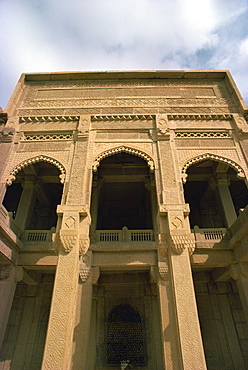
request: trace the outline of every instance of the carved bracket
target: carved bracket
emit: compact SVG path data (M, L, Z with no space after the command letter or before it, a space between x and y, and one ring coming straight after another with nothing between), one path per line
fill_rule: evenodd
M12 142L13 138L14 138L15 130L14 128L10 127L5 127L0 133L0 142L4 143L8 143Z
M65 252L69 253L72 250L76 243L77 239L77 231L75 230L61 230L60 233L60 243L63 248Z
M88 236L84 235L80 235L79 238L79 255L85 255L87 252L89 248L90 244L90 240Z
M79 277L82 282L86 282L88 280L91 270L91 251L90 254L86 254L86 255L80 257L79 266Z
M167 262L163 261L164 262L158 262L158 270L160 275L163 280L168 280L169 276L169 267Z
M170 244L172 249L175 253L180 254L187 248L188 248L190 254L192 254L194 252L195 248L195 239L194 234L189 234L187 235L171 235L171 242Z

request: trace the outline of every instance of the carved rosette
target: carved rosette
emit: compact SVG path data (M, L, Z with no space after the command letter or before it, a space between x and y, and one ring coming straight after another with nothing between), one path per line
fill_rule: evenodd
M158 118L157 123L158 135L161 136L165 139L169 140L170 138L170 131L169 124L167 116L163 115L162 117Z
M193 234L189 234L187 235L171 235L171 242L170 244L172 249L175 253L180 254L187 248L188 248L190 254L192 254L194 252L195 248L195 239Z

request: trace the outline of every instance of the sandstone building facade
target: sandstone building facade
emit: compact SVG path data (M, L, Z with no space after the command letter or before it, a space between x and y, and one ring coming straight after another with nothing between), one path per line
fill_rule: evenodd
M150 370L246 369L248 362L248 193L248 139L247 108L228 71L132 71L126 72L95 72L23 74L20 79L5 111L0 113L1 136L0 155L1 160L0 215L1 244L0 249L0 369L103 370L132 368Z

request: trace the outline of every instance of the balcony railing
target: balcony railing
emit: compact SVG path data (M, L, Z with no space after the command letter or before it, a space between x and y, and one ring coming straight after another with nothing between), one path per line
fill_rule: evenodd
M153 230L149 229L145 230L130 230L126 227L122 227L124 228L121 230L96 230L96 241L99 242L141 242L154 241L154 235Z
M22 237L22 241L25 242L51 242L52 240L52 234L56 231L54 230L25 230L25 231Z
M195 235L196 245L199 247L211 247L215 244L219 243L219 246L223 246L228 243L227 229L225 228L200 228L197 226L195 226L192 231Z

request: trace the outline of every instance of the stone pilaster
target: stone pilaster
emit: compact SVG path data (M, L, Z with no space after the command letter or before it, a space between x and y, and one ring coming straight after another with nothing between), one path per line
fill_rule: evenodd
M89 229L89 214L85 207L75 206L58 206L58 214L63 217L60 231L56 234L55 242L59 255L54 287L54 292L51 307L50 316L45 347L42 369L62 369L66 370L71 368L71 364L73 347L73 335L75 322L76 302L79 274L79 261L80 247L85 253L88 249L87 240L83 235L88 235Z
M241 301L246 319L247 325L248 323L248 262L240 262L236 265L233 265L230 267L231 271L231 275L236 281Z
M187 205L172 205L166 206L164 205L160 207L160 218L164 228L165 233L161 244L166 246L161 248L161 254L168 262L168 279L173 290L172 297L170 301L170 309L175 315L175 327L179 349L178 353L180 354L177 359L178 363L171 368L197 370L206 369L206 365L196 303L190 260L190 254L193 253L195 246L195 240L193 235L190 231L189 224L187 216L189 212ZM166 273L165 267L161 262L158 264L160 271L161 277ZM162 298L164 293L160 288ZM163 319L164 313L161 314Z
M230 182L226 174L223 174L217 173L217 177L211 181L210 179L210 184L211 188L216 190L218 193L224 213L224 215L226 222L226 227L230 227L236 219L237 217L235 209L233 203L229 188Z
M180 353L180 344L178 336L177 324L175 312L171 303L173 299L172 290L169 273L169 269L168 262L164 261L159 261L156 273L156 280L158 285L159 297L160 312L161 318L161 327L160 327L162 339L162 343L164 362L164 368L169 370L178 369L182 369L182 359Z
M30 219L31 215L32 214L35 202L35 178L32 176L27 176L24 181L22 185L23 189L18 207L15 219L16 224L20 230L21 231L25 230L26 227Z
M76 308L75 323L74 338L73 361L71 369L75 369L76 370L80 368L87 369L87 362L91 344L90 341L91 323L92 301L93 275L91 266L92 252L86 252L88 253L80 258L79 267L79 284L78 288Z
M15 267L12 265L2 265L0 268L0 298L1 296L0 305L0 349L4 338L4 336L7 325L10 312L15 291L16 285L18 281L22 280L23 276L23 271L22 267Z

